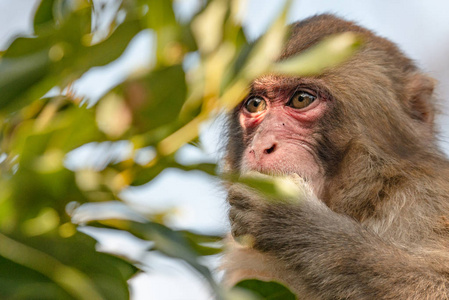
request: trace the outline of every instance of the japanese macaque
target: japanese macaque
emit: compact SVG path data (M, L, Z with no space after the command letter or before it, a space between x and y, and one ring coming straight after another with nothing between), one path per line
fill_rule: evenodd
M364 41L361 49L345 62L314 77L285 77L273 74L256 79L251 85L249 94L230 116L226 163L231 171L243 174L251 172L273 175L290 175L303 188L305 196L295 202L267 201L262 194L238 184L229 186L230 218L233 238L251 236L251 245L240 244L233 240L224 259L227 283L231 285L243 279L254 278L280 281L292 289L300 299L449 299L449 161L437 147L434 129L434 80L424 74L391 42L355 24L330 15L319 15L291 25L291 34L280 60L302 52L329 35L354 31Z

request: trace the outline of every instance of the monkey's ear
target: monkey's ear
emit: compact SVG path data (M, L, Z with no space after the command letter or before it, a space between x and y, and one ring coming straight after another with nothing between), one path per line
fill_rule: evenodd
M406 84L407 96L407 105L411 114L412 118L419 120L430 125L434 125L433 124L435 113L435 109L432 97L433 92L436 80L423 74L419 73L415 73L409 76L407 86Z

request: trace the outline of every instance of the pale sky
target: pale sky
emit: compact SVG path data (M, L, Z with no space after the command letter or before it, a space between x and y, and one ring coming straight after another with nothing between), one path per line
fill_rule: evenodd
M290 20L295 21L321 12L331 12L357 22L394 41L428 73L439 81L437 92L442 99L449 99L449 61L446 57L449 50L449 2L442 0L398 0L394 1L368 0L296 0L290 13ZM168 170L148 185L128 191L123 195L127 200L145 209L156 210L172 207L178 207L179 213L172 221L172 226L211 232L223 232L227 230L225 194L217 181L199 173L195 174ZM164 259L157 255L146 255L145 261L149 272L134 279L131 284L133 289L133 300L155 299L166 300L197 300L210 299L207 288L203 285L201 280L182 264L176 261ZM147 32L136 37L123 56L111 65L93 70L77 83L77 90L81 93L97 99L110 87L124 78L140 66L149 62L150 56L151 35ZM0 0L0 49L4 49L13 35L30 32L30 16L36 0ZM253 39L262 34L278 10L282 1L264 0L249 0L245 19L246 33ZM181 155L181 159L196 159L213 160L219 156L218 140L217 134L220 123L215 123L212 130L205 132L201 137L207 153L199 153L192 148L186 147ZM141 257L142 244L127 237L103 235L103 249L124 252L135 257ZM447 146L449 140L448 119L446 114L438 119L441 132L440 138L442 146ZM188 15L195 7L195 0L178 0L179 14ZM449 104L442 100L440 105L444 108Z

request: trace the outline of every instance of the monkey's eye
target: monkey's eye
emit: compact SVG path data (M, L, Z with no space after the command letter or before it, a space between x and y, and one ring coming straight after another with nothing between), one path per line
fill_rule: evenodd
M301 109L306 107L310 105L316 98L316 97L306 92L301 91L294 94L292 98L289 101L287 105L293 108L297 109Z
M244 105L245 108L248 112L253 113L260 112L266 109L266 103L264 99L256 97L253 97L246 101Z

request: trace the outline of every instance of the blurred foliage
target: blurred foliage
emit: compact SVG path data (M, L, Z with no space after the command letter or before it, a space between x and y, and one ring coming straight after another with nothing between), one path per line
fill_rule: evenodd
M196 139L201 123L233 108L245 96L249 82L256 76L273 71L295 75L307 75L319 73L325 67L339 62L352 53L358 40L352 35L337 37L337 48L334 40L328 41L314 50L285 62L275 62L287 34L285 22L288 5L267 33L253 44L249 44L241 27L241 2L234 0L201 1L201 8L190 20L178 21L171 0L119 0L109 2L110 21L105 21L100 13L105 7L97 1L79 0L42 0L34 15L34 36L16 38L0 58L0 299L129 299L128 279L138 272L138 263L125 258L97 252L94 239L77 230L76 213L80 205L91 202L105 205L112 200L121 201L120 192L131 186L149 182L165 169L199 170L217 177L216 164L183 165L176 161L174 154L181 146ZM130 216L116 219L89 220L88 225L128 232L141 239L154 242L148 251L157 251L169 257L182 259L207 280L218 298L232 298L215 281L210 270L201 263L201 257L221 252L219 237L201 235L186 231L175 231L163 224L163 218L135 213L140 216L138 222ZM93 67L107 65L120 57L132 39L143 30L150 30L154 37L154 61L107 92L97 103L77 97L71 88L72 83ZM74 149L91 142L110 142L127 141L133 148L125 159L107 161L102 167L65 168L66 155ZM291 293L278 284L250 281L239 285L239 289L254 290L255 294L244 294L238 299L293 299ZM151 151L150 158L143 162L137 158L144 149ZM185 64L188 55L199 58L189 65Z
M296 296L290 291L285 287L278 283L273 281L261 283L261 282L257 280L252 279L250 280L244 280L240 282L236 285L235 289L240 289L252 291L252 295L255 299L278 300L295 300Z

